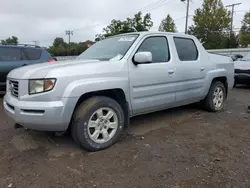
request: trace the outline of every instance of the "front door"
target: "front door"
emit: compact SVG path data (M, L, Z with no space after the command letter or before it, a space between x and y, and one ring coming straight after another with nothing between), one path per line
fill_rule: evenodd
M175 72L174 74L175 67L175 63L171 60L170 55L168 40L166 36L152 36L148 37L145 37L142 41L136 52L140 52L145 51L152 53L152 63L143 64L135 65L132 61L129 64L131 103L133 111L133 115L135 115L163 109L163 108L170 107L175 101Z

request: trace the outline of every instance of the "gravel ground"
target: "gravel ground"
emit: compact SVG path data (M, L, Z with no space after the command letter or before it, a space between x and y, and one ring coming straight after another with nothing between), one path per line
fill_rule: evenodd
M117 188L124 187L128 188L133 187L169 187L174 188L195 187L199 188L204 187L210 188L219 187L225 188L230 187L250 187L250 115L246 111L247 105L250 105L250 88L241 87L233 90L230 94L225 110L219 113L210 113L202 111L195 105L188 106L136 117L131 120L131 127L118 143L114 146L101 152L91 153L83 151L75 146L69 136L56 137L46 133L20 129L13 129L13 122L5 116L1 106L0 111L0 117L2 121L0 129L0 187L31 188L46 187L101 187L105 188L112 187Z

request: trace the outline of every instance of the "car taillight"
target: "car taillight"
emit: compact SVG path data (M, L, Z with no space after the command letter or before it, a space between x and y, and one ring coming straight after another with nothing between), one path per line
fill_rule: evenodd
M48 59L48 62L54 62L56 60L52 59Z

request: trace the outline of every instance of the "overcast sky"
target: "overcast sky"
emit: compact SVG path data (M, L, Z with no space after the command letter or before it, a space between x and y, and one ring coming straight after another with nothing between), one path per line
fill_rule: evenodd
M62 37L68 41L64 30L74 30L74 34L71 41L76 42L88 40L94 40L95 34L102 33L102 28L109 24L112 19L124 19L129 16L131 16L140 10L144 13L150 12L154 25L152 30L157 30L160 22L168 13L176 20L177 29L180 33L184 31L185 18L186 5L178 0L1 0L0 13L0 39L4 39L10 36L17 36L20 43L31 43L35 40L39 41L41 46L46 46L51 45L55 37ZM241 21L245 12L250 9L250 0L223 0L224 5L240 2L243 4L235 7L234 24L234 28L239 28L241 25ZM190 4L190 15L193 15L195 9L201 6L203 0L193 0ZM192 25L192 16L189 20L189 25Z

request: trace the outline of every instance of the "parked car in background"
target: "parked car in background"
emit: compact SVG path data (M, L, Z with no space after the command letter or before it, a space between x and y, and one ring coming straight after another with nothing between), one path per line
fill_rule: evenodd
M238 61L242 59L244 57L240 54L233 54L229 55L232 59L234 61Z
M250 52L249 54L243 57L240 61L236 61L234 62L235 70L235 87L238 84L250 85Z
M54 61L58 61L56 57L52 57L52 58Z
M6 77L9 72L14 69L20 67L32 64L34 64L46 62L52 62L54 61L51 56L46 50L45 48L42 48L38 46L21 44L17 45L1 45L0 43L0 92L3 93L6 91Z
M4 97L4 108L7 114L18 124L26 128L47 131L62 131L71 130L71 134L76 143L90 151L97 151L108 147L117 142L124 128L128 125L130 117L138 115L197 102L201 102L205 109L212 112L220 111L223 107L229 91L234 85L234 65L231 58L207 53L197 38L193 36L175 33L153 32L140 32L120 35L105 39L94 44L74 60L59 63L34 65L13 70L8 75L7 93Z

